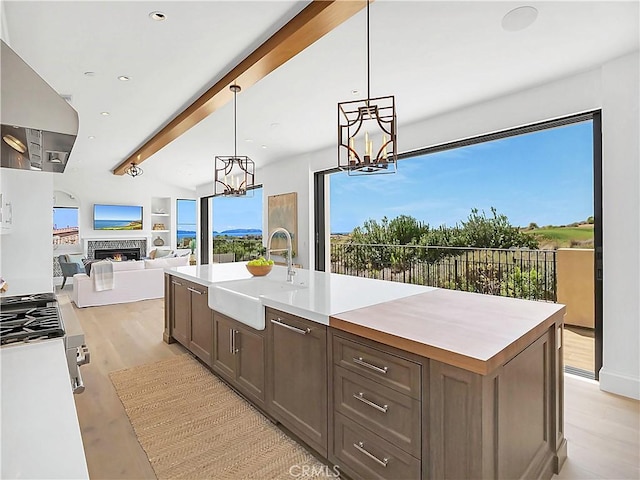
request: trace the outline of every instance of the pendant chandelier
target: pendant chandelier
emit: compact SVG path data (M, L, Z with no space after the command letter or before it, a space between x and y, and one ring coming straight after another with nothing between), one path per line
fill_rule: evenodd
M234 156L215 156L215 163L214 195L218 195L234 197L247 196L247 192L252 192L254 185L254 174L255 166L253 161L248 156L237 156L237 110L236 99L237 93L241 91L241 87L235 84L230 86L230 90L233 92L234 100Z
M370 89L370 67L369 0L367 0L366 16L367 34L367 98L362 100L350 101L338 103L338 168L347 171L349 175L359 175L383 173L395 173L397 169L396 120L395 100L394 96L371 98Z
M137 167L136 163L132 163L125 169L125 173L135 178L136 177L143 174L143 170L138 166Z

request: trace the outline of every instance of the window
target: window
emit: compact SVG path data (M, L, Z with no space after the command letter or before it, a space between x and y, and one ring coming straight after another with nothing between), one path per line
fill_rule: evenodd
M79 228L78 215L79 209L76 207L53 207L53 246L70 245L79 245Z
M196 216L197 212L195 200L187 199L177 199L177 216L176 220L177 226L177 248L188 248L191 241L196 239Z
M211 261L215 262L240 261L245 261L264 254L264 248L262 244L263 198L263 187L255 187L252 192L252 196L242 197L229 197L219 196L210 198L211 226L211 250L212 254Z

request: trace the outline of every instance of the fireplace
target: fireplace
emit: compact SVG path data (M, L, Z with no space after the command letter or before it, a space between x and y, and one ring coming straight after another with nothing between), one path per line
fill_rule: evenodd
M122 255L126 256L128 260L139 259L146 256L147 252L147 241L144 239L106 239L94 240L87 240L86 246L87 258L91 260L97 259L112 258L114 254L120 253Z
M140 260L140 248L112 248L110 249L98 249L94 250L94 258L97 260L111 258L109 259L122 260L122 261L129 260Z

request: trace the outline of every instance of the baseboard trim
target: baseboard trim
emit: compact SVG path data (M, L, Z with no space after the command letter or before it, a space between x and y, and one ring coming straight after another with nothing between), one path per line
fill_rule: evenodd
M553 471L555 474L559 474L567 458L568 453L567 440L563 437L561 443L554 457L554 462Z
M638 400L640 400L640 378L633 377L609 370L604 366L600 371L599 377L600 389L607 392L616 394Z

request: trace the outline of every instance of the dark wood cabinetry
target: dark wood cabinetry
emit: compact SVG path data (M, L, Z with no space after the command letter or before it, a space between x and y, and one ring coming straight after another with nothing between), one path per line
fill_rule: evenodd
M177 341L190 350L208 365L211 365L213 346L213 311L208 307L207 288L179 278L171 277L169 281L171 294L170 307L171 336Z
M423 471L423 396L428 387L426 376L428 361L417 356L330 328L332 363L332 381L333 401L330 417L333 429L333 437L330 441L329 459L354 479L421 479Z
M556 400L562 397L562 377L554 374L562 366L560 345L556 338L557 329L552 327L524 350L488 375L480 375L436 361L430 361L429 431L430 455L429 478L550 478L557 472L566 455L566 444L558 417L562 412L556 408Z
M562 311L555 312L526 335L522 335L486 360L471 360L455 350L439 349L423 352L431 343L406 341L399 334L381 341L378 330L351 327L367 323L370 312L360 318L351 310L330 327L287 313L266 307L266 329L259 331L209 308L206 287L168 275L165 279L165 341L177 340L211 366L212 370L259 408L352 479L529 478L550 478L558 472L567 455L563 429ZM380 323L383 316L376 311L372 318ZM497 331L490 339L500 338Z
M488 374L484 375L400 350L338 330L328 329L331 341L333 405L330 411L333 433L329 443L329 460L354 479L428 478L552 478L566 457L566 443L562 430L562 355L558 326L554 325L525 349Z
M218 312L214 311L213 318L215 345L212 366L213 370L224 378L232 385L263 409L265 405L265 356L264 331L257 331Z
M190 292L187 290L186 281L179 279L171 278L172 305L172 334L173 338L184 346L188 348L189 341L188 337L189 323L189 316Z
M322 455L327 456L327 330L325 326L315 322L268 308L266 312L266 324L268 351L267 360L268 376L267 387L267 411L278 421Z
M204 287L193 284L186 289L190 292L190 307L191 311L190 320L190 350L207 364L211 366L213 349L213 312L208 305L208 290Z

